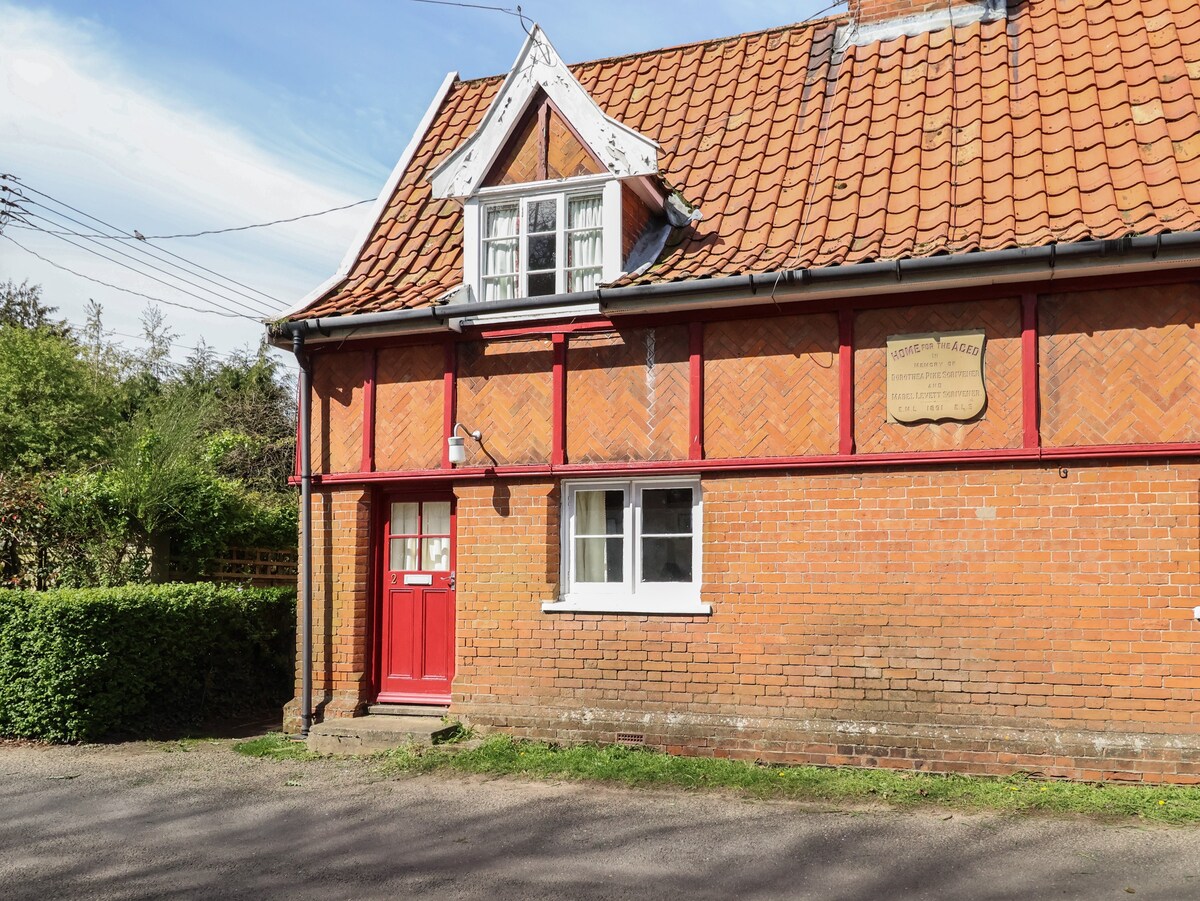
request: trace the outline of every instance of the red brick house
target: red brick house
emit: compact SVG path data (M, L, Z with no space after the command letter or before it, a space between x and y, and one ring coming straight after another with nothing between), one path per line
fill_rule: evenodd
M1067 777L1197 781L1200 761L1200 315L1200 9L1193 0L1029 0L981 3L862 0L850 15L568 67L536 29L506 76L444 83L380 198L372 226L335 275L272 329L301 356L305 507L309 510L311 622L301 635L301 661L310 667L285 718L293 730L322 718L360 716L370 704L428 704L474 723L553 740L635 741L687 753L983 772L1030 770Z

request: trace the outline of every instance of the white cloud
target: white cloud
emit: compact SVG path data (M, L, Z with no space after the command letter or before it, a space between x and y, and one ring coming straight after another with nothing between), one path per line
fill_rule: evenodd
M127 230L153 234L195 231L294 216L363 199L330 187L338 173L305 172L289 161L287 147L264 147L210 113L201 113L182 99L165 95L119 59L119 44L94 24L0 4L0 170L17 175L24 183ZM287 307L332 273L371 207L367 206L290 225L230 235L163 243L172 251L277 297L276 309ZM77 320L88 297L103 302L110 327L132 332L145 302L60 272L0 240L0 279L27 279L44 285L46 300ZM194 304L192 299L40 233L14 229L8 233L45 257L105 281L164 298ZM201 337L220 349L257 341L262 327L164 308L184 344Z

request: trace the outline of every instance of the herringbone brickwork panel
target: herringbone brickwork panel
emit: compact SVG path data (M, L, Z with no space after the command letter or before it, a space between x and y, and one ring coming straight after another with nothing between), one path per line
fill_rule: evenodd
M548 178L565 178L588 174L598 174L604 171L588 149L580 143L571 130L555 112L551 111L549 118L547 161Z
M473 342L460 345L457 388L458 419L470 430L482 430L482 444L467 439L468 465L549 463L552 437L553 355L550 340L538 339L502 342Z
M712 459L837 453L838 446L838 328L836 315L825 314L709 323L705 328L704 357L704 430L705 456Z
M379 350L376 370L375 465L378 471L393 471L436 468L441 465L444 424L444 382L445 350L440 344Z
M1105 291L1045 296L1039 304L1042 439L1045 446L1071 446L1200 440L1200 289L1193 285L1145 287L1135 291Z
M861 453L1013 448L1023 442L1020 303L1016 298L983 302L924 306L859 312L855 320L855 379L856 449ZM886 395L886 341L889 335L955 331L982 328L985 333L984 369L987 404L981 416L968 423L950 422L909 425L887 422Z
M652 329L624 329L615 335L571 337L569 347L567 369L567 456L570 463L590 462L687 459L689 436L689 360L686 329L682 326Z
M538 180L541 132L535 108L531 107L524 117L497 160L485 181L486 186L521 184Z
M311 447L314 470L319 473L356 472L361 468L363 429L363 385L368 355L362 352L314 354L312 379L313 399L313 422Z

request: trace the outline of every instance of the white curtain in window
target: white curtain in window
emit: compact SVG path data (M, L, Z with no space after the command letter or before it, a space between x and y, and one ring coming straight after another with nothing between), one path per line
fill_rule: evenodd
M487 219L485 237L491 238L517 237L518 209L516 205L487 208Z
M571 198L568 203L569 246L568 250L569 290L574 291L590 290L598 281L602 265L602 199L599 195L579 198Z
M577 535L604 536L606 529L605 491L580 491L575 494L576 507L575 514L575 530ZM605 582L607 573L606 556L607 541L603 538L576 540L576 580L583 582Z
M483 268L484 279L483 290L485 300L509 299L516 296L518 243L517 237L519 221L518 207L514 206L488 207L486 215Z

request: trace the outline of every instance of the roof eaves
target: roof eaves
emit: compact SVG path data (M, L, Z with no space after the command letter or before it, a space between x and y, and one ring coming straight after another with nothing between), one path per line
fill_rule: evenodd
M446 331L462 320L503 312L527 312L534 318L541 309L579 304L598 304L605 315L634 315L647 312L681 311L757 304L872 296L888 291L907 293L979 285L1013 284L1162 269L1194 269L1200 265L1200 232L1193 231L1097 240L806 269L766 272L599 289L589 292L497 301L448 303L441 306L317 318L279 324L271 331L272 343L283 347L297 330L325 342L385 333Z

